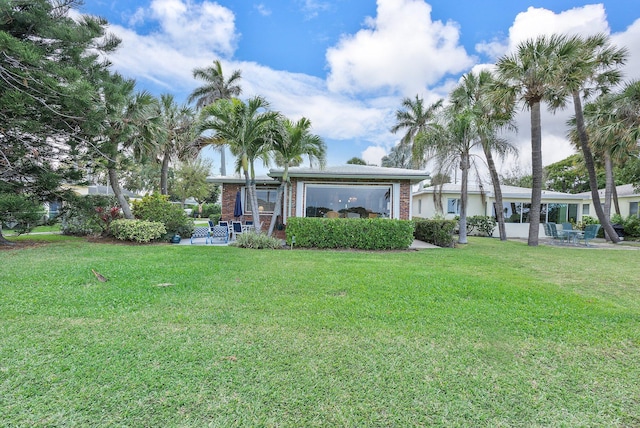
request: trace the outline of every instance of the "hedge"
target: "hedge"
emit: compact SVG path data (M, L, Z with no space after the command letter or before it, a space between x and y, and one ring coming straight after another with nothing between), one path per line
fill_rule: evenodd
M453 220L435 219L418 219L414 218L415 230L415 238L422 241L427 242L440 247L449 247L451 248L455 246L453 234L455 229L457 226L457 221Z
M295 239L294 247L319 248L341 248L371 250L407 249L413 241L413 222L406 220L378 219L309 218L294 217L288 219L286 229L287 244L291 245L293 236Z
M116 239L144 243L159 239L166 233L165 226L160 222L156 222L134 219L119 219L113 221L111 224L111 232Z

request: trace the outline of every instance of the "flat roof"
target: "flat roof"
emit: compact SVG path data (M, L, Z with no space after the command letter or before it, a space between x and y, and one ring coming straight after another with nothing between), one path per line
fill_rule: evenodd
M414 183L430 178L430 174L425 171L397 168L389 168L365 165L346 165L340 166L328 167L324 169L293 167L288 170L289 177L302 178L328 178L351 179L379 179L408 180ZM274 178L281 178L284 173L284 169L271 169L268 175Z

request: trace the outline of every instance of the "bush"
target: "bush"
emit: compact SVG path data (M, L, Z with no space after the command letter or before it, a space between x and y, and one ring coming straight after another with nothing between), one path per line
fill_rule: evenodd
M471 234L475 228L480 234L486 236L491 237L496 227L497 223L494 217L490 216L484 216L479 215L475 216L467 217L467 233Z
M197 218L210 218L216 215L219 217L221 213L221 208L220 204L208 204L206 203L202 205L202 212L198 212L198 206L193 207L192 217Z
M119 208L114 196L100 195L90 195L82 196L74 195L67 199L67 203L62 210L61 230L63 234L82 236L89 235L108 234L110 223L115 219L119 217Z
M184 211L179 205L171 203L166 195L154 194L142 198L142 200L135 200L132 204L132 210L136 219L162 223L166 230L164 239L168 240L175 234L182 236L191 236L194 228L194 224L193 219L189 218Z
M237 239L232 245L237 246L242 248L261 249L277 249L282 247L282 240L262 234L248 232L250 233L244 233L239 235Z
M415 227L415 238L422 241L427 242L440 247L447 247L451 248L455 246L453 235L458 223L454 220L436 219L414 219Z
M161 222L155 222L143 220L120 219L118 220L114 220L111 224L111 232L116 239L144 243L159 239L166 234L166 230L164 226Z
M44 212L41 205L34 199L24 195L5 193L0 193L0 226L2 222L19 234L31 231L31 229L37 225L38 221L42 219Z
M295 235L295 246L321 248L346 248L372 250L407 249L413 241L413 222L405 220L377 219L349 219L337 218L333 219L319 218L301 218L296 217L288 219L286 230L287 244L291 245L292 239Z
M640 217L633 215L627 218L622 224L624 225L624 230L625 236L636 238L640 238Z

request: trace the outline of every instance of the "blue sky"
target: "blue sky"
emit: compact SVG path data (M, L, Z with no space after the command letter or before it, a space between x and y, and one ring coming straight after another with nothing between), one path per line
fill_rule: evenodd
M264 96L274 109L294 120L304 116L311 120L314 132L324 139L328 147L328 165L339 165L355 155L375 165L400 138L389 131L402 98L420 96L430 103L447 96L462 74L488 66L528 37L557 32L586 35L601 32L610 34L614 43L629 48L630 58L624 71L627 79L640 79L640 2L633 0L612 0L599 3L565 0L526 1L376 0L218 0L87 0L80 12L105 17L111 24L109 29L123 40L121 48L109 58L116 70L137 80L139 87L155 94L172 93L182 102L199 83L191 77L192 68L208 66L216 59L221 60L225 73L238 69L242 71L243 98L258 95ZM565 137L567 113L543 115L543 162L548 165L573 153ZM519 159L511 158L501 167L504 172L519 164L525 169L530 162L528 113L519 118L519 132L507 137L521 149ZM213 156L215 172L219 169L219 157ZM228 160L228 170L232 169L232 160Z

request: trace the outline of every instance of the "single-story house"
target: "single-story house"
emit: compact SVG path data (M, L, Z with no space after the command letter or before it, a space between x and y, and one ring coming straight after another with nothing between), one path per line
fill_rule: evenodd
M583 216L596 217L591 198L591 193L572 194L543 190L541 196L541 209L540 220L541 224L547 222L559 223L580 221ZM413 193L413 217L431 218L437 215L452 219L459 214L461 185L448 183L441 186L433 186L420 189ZM531 189L512 186L501 185L506 232L508 237L528 238ZM492 185L470 184L468 188L467 216L494 216L495 197ZM638 203L640 199L640 194L634 192L632 185L617 186L622 217L634 214L638 216ZM544 228L540 227L539 237L544 237ZM497 227L493 236L498 236ZM602 199L604 195L603 189L600 193Z
M288 217L339 217L411 219L412 207L412 186L429 178L429 174L423 171L358 165L347 165L322 169L295 167L288 170L290 182L283 193L283 215L278 220L278 225L286 224ZM244 178L239 176L231 177L208 177L209 182L222 184L222 219L233 220L236 197L239 191L242 205L242 220L251 220L251 208L248 204L247 191ZM266 176L256 177L256 184L260 215L264 231L269 227L275 204L277 189L282 180L284 169L271 169Z
M621 216L625 219L631 215L639 215L640 193L636 191L632 184L623 184L625 185L616 186L616 190ZM591 215L592 217L596 217L591 197L591 192L585 192L578 195L582 196L586 202L587 200L589 205L584 215ZM601 201L604 201L605 193L605 189L600 189L599 193ZM613 201L611 211L613 214Z

